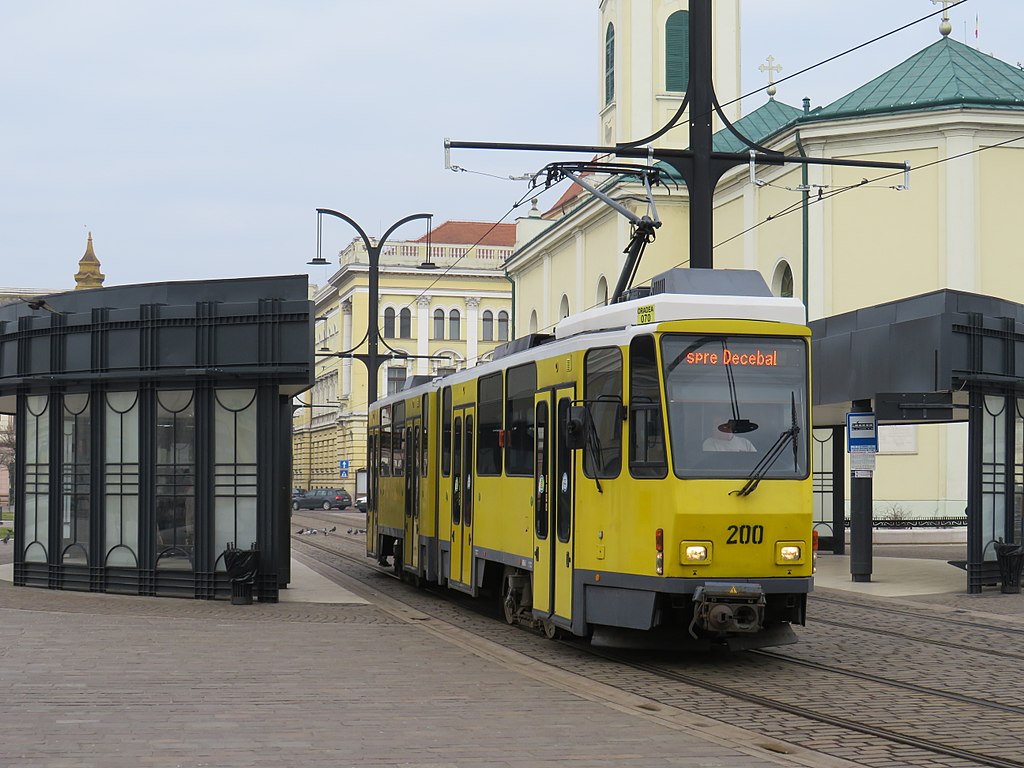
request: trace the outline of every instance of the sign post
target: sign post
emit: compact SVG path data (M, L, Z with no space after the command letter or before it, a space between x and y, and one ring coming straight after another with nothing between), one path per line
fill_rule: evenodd
M872 480L878 446L877 433L877 421L869 400L858 400L853 402L853 410L847 414L847 442L851 468L850 563L852 582L870 582L872 571L872 505L873 497Z

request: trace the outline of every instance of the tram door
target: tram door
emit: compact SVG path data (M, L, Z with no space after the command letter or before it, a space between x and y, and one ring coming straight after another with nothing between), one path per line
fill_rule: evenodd
M453 429L452 486L451 559L450 581L470 587L472 580L472 533L475 486L473 478L474 444L474 407L456 409Z
M419 418L406 422L405 449L405 478L404 531L402 560L405 565L418 571L418 555L420 491L420 451L419 447L420 435L420 423Z
M565 443L567 419L575 391L568 387L539 394L535 400L534 561L533 606L535 614L556 617L571 621L572 611L574 508L573 453Z

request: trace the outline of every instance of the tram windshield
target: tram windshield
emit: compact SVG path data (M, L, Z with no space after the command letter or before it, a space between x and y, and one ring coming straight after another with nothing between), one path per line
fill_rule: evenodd
M661 345L673 465L677 477L730 478L803 479L808 473L807 442L808 385L806 341L795 338L675 334L663 335Z

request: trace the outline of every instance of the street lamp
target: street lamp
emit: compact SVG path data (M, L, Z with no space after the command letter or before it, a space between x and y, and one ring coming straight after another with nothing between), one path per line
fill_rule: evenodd
M360 226L351 217L331 209L317 208L318 220L317 256L308 263L312 265L324 265L328 263L320 254L322 216L327 215L339 218L349 223L357 232L362 239L368 253L369 262L368 295L368 322L366 338L367 346L366 354L351 354L365 364L368 376L367 389L367 401L370 405L377 400L379 368L383 361L378 354L379 336L378 322L379 306L379 266L380 254L387 239L397 228L413 220L432 218L432 214L421 213L408 216L394 223L381 237L375 246Z

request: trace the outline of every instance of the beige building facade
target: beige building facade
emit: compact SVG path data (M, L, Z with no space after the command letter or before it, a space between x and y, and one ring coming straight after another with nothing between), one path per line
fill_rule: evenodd
M480 222L448 221L416 241L389 241L380 252L378 325L382 363L377 386L380 397L399 390L416 377L434 377L485 361L496 346L513 338L511 281L505 276L503 266L514 246L515 225ZM316 385L298 398L293 428L293 485L300 489L344 487L354 496L363 489L357 486L358 473L366 466L367 368L349 353L365 353L369 295L369 259L362 239L356 239L339 254L338 268L325 285L314 291L315 315Z
M1020 255L1015 223L1015 184L1024 161L1024 71L937 33L935 43L897 63L842 98L822 107L787 105L773 98L734 123L752 141L790 156L910 163L911 174L862 168L786 165L735 168L720 181L715 196L714 267L758 269L776 294L804 297L810 320L943 288L981 293L1024 303L1024 284L1018 279ZM547 331L563 316L603 303L617 280L631 225L609 207L575 186L551 210L520 219L516 250L506 266L517 287L516 323L525 331ZM966 501L966 425L883 427L881 451L874 487L876 516L940 517L963 514ZM634 285L650 284L650 277L674 266L688 267L688 204L685 184L669 182L655 190L656 208L663 224L640 265ZM647 10L647 48L635 43L644 33L635 26L629 35L642 72L648 72L665 35L660 15L668 3L607 0L601 7L601 24L642 4ZM594 176L590 180L639 215L650 213L638 184ZM616 77L641 89L648 76L629 77L630 55L616 49ZM722 71L723 43L730 38L716 3L715 67ZM748 149L728 131L715 133L715 150L743 153ZM685 130L675 130L666 146L685 146ZM607 133L606 107L597 120L603 139ZM738 43L727 50L739 62ZM644 95L630 94L631 102L643 102ZM618 133L617 140L638 138Z

